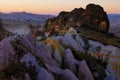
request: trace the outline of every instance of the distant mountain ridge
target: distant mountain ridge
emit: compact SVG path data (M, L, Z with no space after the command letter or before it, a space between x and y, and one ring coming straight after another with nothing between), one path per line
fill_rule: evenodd
M120 22L120 14L108 14L108 17L110 21L113 20L119 20Z
M113 17L118 18L120 18L120 14L108 14L108 17L113 18Z
M0 18L4 20L13 20L22 21L29 22L42 23L42 24L46 22L45 21L49 18L55 17L52 15L46 15L40 14L36 14L25 12L18 12L4 13L0 12Z
M9 17L20 18L24 17L27 18L33 17L36 18L42 18L40 17L45 18L54 17L51 15L49 15L37 14L25 12L16 12L6 13L2 13L1 11L0 16L1 18L5 18L6 17L11 18Z
M108 16L110 23L110 32L115 33L113 34L119 37L120 37L120 14L108 14Z

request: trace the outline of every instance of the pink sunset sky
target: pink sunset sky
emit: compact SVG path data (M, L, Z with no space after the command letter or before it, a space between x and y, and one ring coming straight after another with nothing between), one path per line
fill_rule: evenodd
M93 3L101 5L108 14L120 14L120 0L0 0L0 12L19 12L24 11L33 13L42 14L50 14L55 15L62 11L71 11L72 9L81 7L85 8L86 5L90 3Z

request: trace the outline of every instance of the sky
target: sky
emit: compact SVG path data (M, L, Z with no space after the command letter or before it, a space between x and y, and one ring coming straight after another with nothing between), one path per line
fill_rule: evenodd
M70 11L74 9L74 8L78 8L82 7L85 8L87 4L92 3L98 4L101 5L108 14L120 14L120 0L0 0L0 12L19 12L24 11L33 13L42 14L48 14L57 15L59 12L64 11Z

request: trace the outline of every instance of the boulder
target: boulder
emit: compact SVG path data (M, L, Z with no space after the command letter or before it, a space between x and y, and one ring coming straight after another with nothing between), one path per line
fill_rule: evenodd
M0 65L0 71L4 69L8 66L9 62L9 61L12 55L13 56L15 53L13 47L11 44L11 42L13 39L13 37L8 37L10 38L4 39L0 42L0 63L1 67Z
M60 80L80 80L68 69L64 70L64 71L62 75Z
M37 59L41 61L41 63L45 65L45 64L49 64L55 66L55 67L59 67L59 66L52 58L49 52L49 50L47 46L48 45L46 45L43 43L37 43L35 48L31 43L30 43L28 39L23 36L18 35L16 38L17 41L19 41L19 44L17 45L20 45L25 49L31 53L36 59L37 56Z
M63 80L79 80L73 73L71 70L67 69L64 70L50 65L46 64L47 67L49 71L50 71L59 77L61 77L58 79Z
M62 65L62 59L63 59L58 50L56 49L55 48L53 56L55 61L60 65Z
M20 61L21 63L25 63L25 66L29 67L29 65L34 66L35 67L37 72L38 72L41 67L38 63L36 59L32 54L28 52L29 53L27 53L22 57Z
M42 68L41 68L39 72L38 71L37 80L55 80L52 78L54 77L50 75L46 69Z
M82 52L85 52L83 48L79 43L79 42L76 41L75 38L76 35L70 33L64 36L66 39L69 47L73 48L74 50Z
M25 36L34 47L36 46L36 40L35 39L32 35L32 33L30 33L26 35Z
M108 32L109 30L109 22L108 17L106 13L103 8L104 7L99 6L101 5L90 4L88 6L87 4L85 11L83 15L84 16L83 20L84 18L83 23L83 24L88 26L93 29L105 32Z
M62 65L63 56L65 51L64 48L59 44L61 43L59 43L53 38L47 38L44 42L51 45L52 52L51 55L56 62L60 65Z
M25 75L25 80L31 80L30 76L27 72Z
M56 36L55 39L56 40L63 46L68 46L69 45L66 38L63 36Z
M66 51L64 57L64 67L70 69L74 74L78 71L77 70L74 57L73 54L70 49L66 49Z
M76 35L75 40L80 44L83 49L84 47L85 49L86 45L82 37L78 35Z
M79 79L84 80L94 80L93 76L90 70L87 65L86 61L84 59L79 66L78 70L78 74L77 75Z

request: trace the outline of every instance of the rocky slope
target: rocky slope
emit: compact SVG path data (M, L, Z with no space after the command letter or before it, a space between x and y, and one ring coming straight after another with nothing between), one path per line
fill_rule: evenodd
M57 17L50 19L49 18L45 26L47 32L48 31L55 32L55 31L57 32L61 31L65 31L65 30L70 28L71 27L78 27L78 28L82 25L84 25L91 29L97 30L99 31L108 32L109 28L109 21L106 13L102 7L98 5L92 4L90 4L86 6L86 9L80 8L76 8L70 12L64 12L64 11L60 13Z
M104 28L104 30L94 26L94 25L98 25L101 23L92 24L89 27L89 24L84 25L75 27L80 21L81 20L77 20L78 18L73 21L72 22L74 23L72 23L68 21L65 21L61 18L65 16L63 14L59 20L58 17L54 18L55 19L50 19L50 23L48 22L45 24L49 26L45 30L40 27L36 28L24 36L18 35L11 36L7 38L0 41L0 80L120 80L120 67L119 69L120 63L119 65L120 57L120 38L118 38L113 35L107 33L109 27ZM93 6L97 6L99 7L95 9L101 8L100 6L92 4L89 4ZM78 12L71 15L73 16L77 16ZM67 19L69 17L71 13L67 13L68 15ZM67 24L69 29L66 30L66 26ZM53 30L53 33L47 33ZM59 25L58 27L58 23L56 27L56 25L59 21ZM101 19L97 21L103 21ZM91 24L93 22L90 20ZM57 32L62 32L60 33L55 33ZM89 9L89 5L87 6ZM51 20L53 20L52 22L51 24ZM74 21L78 21L78 23Z
M0 65L1 63L0 70L1 71L0 78L2 80L10 80L8 79L16 80L20 79L21 80L82 80L92 80L96 79L99 80L103 79L105 74L104 67L106 65L101 65L99 66L100 70L98 69L92 70L92 73L91 70L89 68L93 69L96 66L100 64L101 63L97 61L97 58L95 58L96 62L95 61L96 65L93 65L93 68L90 64L89 66L87 65L91 63L88 61L90 60L93 61L91 57L90 58L89 60L85 60L86 59L83 57L78 59L80 60L75 59L75 56L72 56L78 53L72 52L75 51L79 53L77 54L84 55L89 55L87 54L82 54L85 52L84 47L85 47L84 42L82 46L80 42L83 39L76 35L76 40L72 38L72 34L69 35L61 36L60 36L53 38L48 38L42 41L38 41L37 43L31 35L25 37L23 36L15 35L17 36L12 36L8 38L1 41L0 44L0 56L1 54L0 61ZM60 38L61 39L63 39L61 43L59 43ZM97 73L99 75L93 75L94 73L96 74ZM64 42L64 40L69 40L66 42ZM80 41L77 41L79 40L80 38ZM100 73L97 72L101 71L100 72ZM98 78L102 77L101 78L101 79ZM72 44L71 42L72 40ZM17 74L16 72L17 70ZM104 76L103 74L104 72Z
M17 80L118 80L120 76L119 71L120 71L119 67L119 63L120 57L119 59L120 53L120 49L111 45L105 45L99 42L88 39L85 38L79 35L74 29L70 29L66 34L61 36L47 37L43 39L35 38L38 40L37 41L33 38L31 34L24 36L17 35L4 39L0 42L0 69L0 80L10 80L8 79ZM38 37L42 36L44 35L40 35Z

